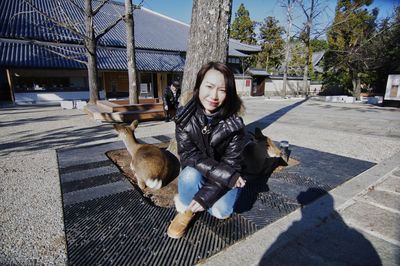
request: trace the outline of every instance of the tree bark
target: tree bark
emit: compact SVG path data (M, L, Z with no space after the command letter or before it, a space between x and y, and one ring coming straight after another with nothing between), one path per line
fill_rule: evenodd
M184 105L191 99L197 73L203 64L213 61L226 62L228 53L229 29L232 5L232 0L216 0L212 1L202 0L193 0L192 13L190 31L182 85L181 105Z
M86 52L88 61L87 65L88 69L88 73L89 97L89 104L95 104L99 98L98 91L98 75L97 68L96 43L95 32L93 26L93 15L92 4L91 0L85 0L85 22L86 34L87 38L85 41L86 45Z
M310 46L311 33L312 25L314 16L315 16L314 12L315 4L315 0L311 0L311 6L308 15L304 6L302 7L304 12L305 12L307 18L306 25L305 47L306 62L305 63L303 75L303 87L304 93L308 98L309 93L308 74L309 66L311 62L311 56L312 58L311 51L311 44Z
M293 6L292 0L288 0L287 3L287 20L286 35L285 54L285 58L283 68L284 71L283 76L283 80L282 91L283 97L286 97L287 78L288 72L288 68L290 52L290 45L292 20L292 4Z
M138 102L137 82L135 55L135 48L134 27L134 23L132 3L131 0L125 0L125 21L126 25L127 43L127 59L128 69L129 91L129 104L137 104Z
M182 85L182 93L180 97L180 101L181 105L185 105L193 96L193 90L198 72L202 65L211 61L217 61L226 63L228 54L229 32L232 4L232 0L216 0L212 1L204 0L193 0L191 23L183 78ZM177 156L177 144L175 139L171 139L168 150Z
M360 100L361 90L361 81L358 73L356 72L358 71L352 71L352 79L353 91L352 93L356 100Z

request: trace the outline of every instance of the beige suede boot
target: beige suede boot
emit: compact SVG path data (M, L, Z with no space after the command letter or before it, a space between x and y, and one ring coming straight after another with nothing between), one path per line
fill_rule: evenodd
M169 237L177 239L183 236L190 222L194 216L194 213L190 211L186 211L183 213L178 213L172 221L169 227L168 226L167 234Z

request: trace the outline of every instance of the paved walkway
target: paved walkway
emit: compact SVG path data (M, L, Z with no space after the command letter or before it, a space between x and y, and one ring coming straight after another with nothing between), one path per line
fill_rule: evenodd
M295 211L244 240L232 246L204 262L205 265L400 265L400 228L399 224L400 216L400 153L397 154L335 189L306 207Z
M302 102L292 100L280 101L269 101L262 98L250 98L245 100L247 111L244 119L247 124L255 123L263 129L263 133L275 140L287 139L295 145L378 163L374 167L332 191L327 195L307 207L292 213L204 262L211 265L245 265L266 264L270 265L323 264L341 265L350 263L367 264L399 265L400 243L399 225L400 201L399 175L400 159L400 110L362 105L336 104L312 101ZM25 106L6 108L0 110L0 231L0 264L67 264L66 249L56 149L68 147L82 147L95 144L118 141L110 125L95 122L77 110L62 110L58 107ZM140 125L137 133L138 137L173 134L173 123L149 122ZM367 261L356 250L370 251L371 260Z

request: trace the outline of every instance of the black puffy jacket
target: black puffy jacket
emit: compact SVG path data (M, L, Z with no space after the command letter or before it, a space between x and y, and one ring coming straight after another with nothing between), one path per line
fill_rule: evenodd
M178 151L182 168L190 166L198 170L205 178L205 182L203 186L195 196L194 199L207 210L230 189L234 186L240 174L242 158L241 156L244 145L244 124L242 118L236 115L223 119L216 114L210 119L205 115L203 110L195 104L193 100L178 111L176 122L176 136Z
M181 93L180 89L178 89L176 90L176 94L174 95L170 87L171 86L165 87L163 97L164 105L166 105L170 108L178 108L179 102L179 98Z

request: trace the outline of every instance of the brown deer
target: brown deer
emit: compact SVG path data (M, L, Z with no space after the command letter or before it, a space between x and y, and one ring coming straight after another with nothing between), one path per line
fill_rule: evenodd
M130 167L136 177L138 186L143 190L147 187L154 189L160 189L162 185L169 181L171 173L171 165L166 154L157 146L149 144L139 144L135 136L134 132L138 125L138 121L134 120L129 126L114 124L114 127L120 137L123 141L131 158Z
M269 177L277 168L286 166L290 166L298 164L298 161L291 158L282 150L276 146L272 140L268 136L263 135L260 128L256 128L254 134L250 132L252 136L252 141L246 144L243 151L243 159L244 159L242 167L243 169L243 173L248 180L253 180L258 179L261 177Z

